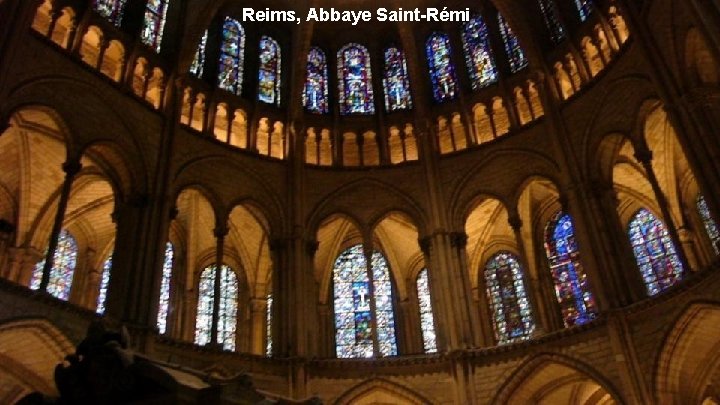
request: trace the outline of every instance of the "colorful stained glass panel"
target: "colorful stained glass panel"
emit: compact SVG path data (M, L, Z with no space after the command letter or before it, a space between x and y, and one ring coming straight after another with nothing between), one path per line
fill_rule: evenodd
M434 320L429 284L428 269L424 269L419 272L417 279L417 288L420 316L421 328L425 353L433 353L437 352L437 343Z
M648 295L656 295L682 279L683 275L683 268L675 249L674 245L669 236L665 225L650 212L646 209L640 209L632 218L628 226L628 233L635 257L645 283Z
M410 92L410 87L406 61L403 51L395 47L390 47L384 50L385 64L383 83L385 95L385 102L386 110L390 112L394 111L412 109L412 100Z
M47 287L47 292L57 298L67 301L69 297L75 269L77 262L78 249L76 240L70 233L62 229L58 236L57 246L53 258L53 266L50 272L49 283ZM36 264L31 281L30 288L36 290L40 288L45 259Z
M575 238L573 222L569 214L558 212L553 219L547 224L545 232L545 247L555 288L556 297L558 301L563 319L566 327L587 323L597 316L597 307L586 276L580 260L580 253Z
M502 15L498 12L498 22L503 40L507 57L510 65L511 71L515 73L528 66L528 61L518 39Z
M96 312L99 314L103 314L105 311L105 302L107 297L107 293L109 285L111 268L112 268L113 253L111 253L104 263L100 283L99 292L97 300Z
M363 46L355 43L346 44L337 54L338 68L338 83L340 111L343 114L371 114L375 112L369 51Z
M528 339L531 335L535 328L530 305L523 280L523 273L517 257L509 252L498 252L486 263L484 272L488 299L491 307L494 328L497 341L501 344L509 343L520 340Z
M93 0L93 8L101 15L116 26L120 27L125 5L126 0Z
M244 58L245 36L244 30L240 23L232 18L226 17L223 26L223 33L219 64L218 83L218 87L238 95L242 93L243 70Z
M141 41L145 44L153 48L156 52L160 52L160 50L167 13L168 5L168 0L147 0L145 11L143 28L141 32Z
M307 61L307 73L303 94L303 105L308 112L323 114L328 112L328 76L326 58L324 53L320 48L314 47L309 50Z
M473 89L476 90L489 85L497 81L497 74L496 67L490 44L487 27L481 16L474 16L471 20L465 23L463 27L462 36L463 48Z
M266 36L262 36L260 41L259 58L258 99L259 101L270 104L280 105L281 77L281 50L279 44L273 39Z
M454 65L453 64L451 58L452 53L449 40L447 35L443 33L433 33L426 42L426 53L433 92L435 101L440 102L454 99L458 91Z
M163 334L167 332L167 318L169 313L171 284L174 261L174 248L171 242L166 242L165 251L163 264L160 290L159 305L157 321L157 325L160 333Z

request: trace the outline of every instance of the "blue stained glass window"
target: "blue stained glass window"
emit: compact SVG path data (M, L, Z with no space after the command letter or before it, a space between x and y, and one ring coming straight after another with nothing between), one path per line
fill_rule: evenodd
M160 333L163 334L167 332L167 318L169 313L171 281L174 262L174 248L171 242L166 243L163 265L160 292L157 325Z
M575 0L575 2L581 21L585 22L592 12L592 0Z
M698 195L696 202L697 207L707 233L712 243L713 248L716 254L720 254L720 231L717 224L712 217L706 202L702 195Z
M559 20L558 13L554 0L539 0L539 5L547 28L550 34L552 41L557 44L563 40L566 35L563 27Z
M426 353L433 353L437 352L437 343L431 297L429 284L428 269L422 269L419 273L417 279L417 288L420 316L421 328L423 339L424 349Z
M107 297L107 293L110 279L110 274L112 266L113 257L113 253L111 253L104 263L100 283L99 294L97 299L97 303L96 312L99 314L103 314L105 311L105 302Z
M116 26L120 27L125 5L126 0L93 0L93 8L101 15Z
M69 298L74 272L77 262L78 249L76 240L70 233L62 229L58 236L57 246L53 258L53 266L50 272L50 277L47 292L57 298L67 301ZM36 264L31 281L30 288L36 290L40 288L45 261L44 259Z
M458 91L454 65L451 60L451 49L449 40L447 34L435 32L431 35L426 42L426 53L432 85L434 99L439 102L454 99Z
M324 52L319 48L313 47L308 51L307 64L307 73L303 94L303 106L310 112L323 114L328 112L328 76L326 58Z
M384 50L384 74L383 83L385 95L385 102L386 110L390 112L400 110L412 109L412 103L409 80L406 61L403 51L395 47L390 47Z
M643 208L638 211L632 218L628 226L628 233L637 263L645 283L648 295L652 296L661 292L683 278L683 267L676 252L675 247L668 234L665 225L649 211Z
M200 42L197 47L193 61L190 68L190 73L196 77L202 77L204 71L204 67L206 58L206 50L208 34L208 31L206 30L201 38Z
M281 50L279 44L273 39L266 36L262 36L260 42L259 56L258 95L258 100L270 104L280 105L281 97Z
M570 215L559 211L552 220L547 224L545 232L545 247L555 288L556 295L561 311L562 317L566 326L580 325L588 322L597 316L597 308L594 297L591 292L588 280L580 261L580 254L574 233L574 227Z
M222 265L220 273L220 297L218 319L217 343L222 345L225 350L235 350L238 303L238 283L236 274L228 265ZM212 319L214 296L214 286L215 278L218 274L216 265L212 265L205 268L201 274L199 286L199 293L196 322L195 343L199 345L205 345L211 342Z
M375 112L369 51L363 46L355 43L351 43L346 45L337 52L339 98L340 112L343 114L371 114Z
M517 257L509 252L498 252L486 263L484 273L488 300L491 308L496 339L500 344L504 344L526 339L530 337L535 328L530 305L523 280L523 273Z
M218 80L218 87L231 92L237 95L241 95L242 89L244 56L245 36L244 30L240 23L232 18L226 17L223 26L223 35L220 54Z
M528 65L528 61L516 36L511 29L502 15L498 12L498 21L506 52L512 73L515 73L523 69Z
M368 272L368 264L362 246L357 244L341 253L336 260L333 272L335 324L336 330L336 353L338 358L367 358L375 356L374 347L376 341L380 355L388 356L397 354L391 284L388 265L383 255L375 251L371 257L372 272ZM373 327L374 321L377 326L376 332Z
M151 47L157 52L160 52L161 43L167 14L168 4L168 0L148 0L146 4L143 28L141 32L141 38L142 42Z
M266 315L266 355L269 356L272 354L272 314L273 298L272 294L267 294Z
M463 48L472 84L473 89L477 90L497 81L497 73L494 59L490 44L487 27L481 16L474 16L471 20L465 23L463 27L462 36Z

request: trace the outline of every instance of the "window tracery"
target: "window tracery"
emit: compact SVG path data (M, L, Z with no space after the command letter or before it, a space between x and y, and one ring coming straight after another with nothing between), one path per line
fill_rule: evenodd
M549 32L551 39L556 45L566 38L565 30L559 20L558 13L554 0L538 0L541 11L542 12L545 24Z
M498 12L498 22L500 29L509 63L512 72L516 73L524 68L528 66L528 61L518 39L502 15Z
M385 97L385 102L386 110L390 112L400 110L407 110L412 108L412 102L406 59L403 51L395 47L390 47L385 49L384 55L385 59L385 65L383 82Z
M201 38L200 42L197 47L193 61L191 65L190 72L194 76L199 78L203 75L206 58L206 50L208 34L208 31L206 30Z
M57 246L53 258L53 266L50 272L49 283L47 287L47 292L57 298L67 301L69 298L75 269L77 264L78 248L75 238L66 230L61 230L58 236ZM45 258L36 264L31 281L30 288L36 290L40 288L45 260Z
M167 318L169 313L170 303L170 288L174 263L174 245L170 242L166 242L162 273L157 321L157 325L160 334L165 334L167 331Z
M375 356L375 345L380 356L397 355L397 349L392 298L392 288L387 261L380 252L373 252L370 259L370 272L362 245L357 245L347 249L338 256L333 269L334 301L336 336L336 353L338 358L367 358Z
M530 337L535 328L530 305L525 288L522 271L518 258L510 252L498 252L487 261L484 271L486 286L486 290L491 308L493 319L493 324L497 341L501 344L510 343L514 341L526 339Z
M101 15L113 24L118 27L120 27L123 15L126 0L93 0L93 8Z
M720 254L720 231L717 224L712 217L706 202L704 196L698 195L696 202L697 208L704 225L706 231L708 236L711 240L712 246L716 254Z
M199 345L206 345L211 343L212 331L212 322L214 299L214 289L215 277L220 277L220 290L217 332L217 342L226 350L235 350L238 303L238 282L237 277L233 269L226 265L222 265L219 273L216 265L210 265L203 270L200 277L195 336L195 343Z
M497 81L497 72L494 58L490 44L489 38L488 29L481 16L476 16L464 24L462 34L463 47L469 73L473 89L476 90L487 86Z
M103 314L105 311L105 301L106 301L110 278L110 273L112 268L113 258L113 254L112 251L104 263L100 281L99 294L97 300L96 312L99 314Z
M425 46L433 92L435 101L440 102L455 99L458 89L454 66L451 59L451 49L449 39L447 35L443 33L435 32L427 40Z
M160 52L161 45L165 23L166 23L167 11L169 4L169 0L148 0L146 4L145 11L143 28L141 32L141 39L143 43L153 48L156 52Z
M243 28L238 21L226 16L223 26L223 33L219 64L218 83L218 87L238 95L242 94L242 90L245 38L245 33Z
M280 105L281 97L281 49L277 41L267 36L262 36L260 42L259 58L258 97L259 101L270 104Z
M589 322L597 316L597 307L583 267L580 261L580 253L575 238L574 227L571 216L561 211L557 213L551 221L547 224L545 232L545 247L555 288L556 297L560 306L562 317L566 326L580 325Z
M308 51L307 63L306 80L303 93L303 105L307 111L314 113L323 114L328 113L328 79L327 64L325 54L319 47L313 47Z
M647 289L648 295L656 295L681 280L683 275L683 268L672 241L669 236L665 225L649 211L643 208L634 215L628 225L628 233L635 257Z
M421 328L425 353L433 353L437 352L437 343L434 319L431 297L429 285L428 269L424 268L418 273L417 280L417 290L420 314Z
M340 112L343 114L371 114L375 112L369 51L363 46L355 43L351 43L346 45L338 51L337 55L338 75L338 85Z

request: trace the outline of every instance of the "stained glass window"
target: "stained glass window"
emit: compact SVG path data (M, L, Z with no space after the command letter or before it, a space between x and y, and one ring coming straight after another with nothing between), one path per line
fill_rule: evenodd
M683 277L683 267L678 257L673 243L668 235L665 225L650 212L646 209L640 209L632 218L628 226L628 233L637 263L643 277L648 294L651 296L661 292L674 284Z
M498 12L498 21L506 52L512 73L515 73L523 69L528 65L528 61L516 36L511 29L502 15Z
M696 202L698 210L705 227L707 233L712 243L713 248L716 254L720 254L720 231L717 224L712 217L706 202L703 196L699 195Z
M592 11L592 0L575 0L575 3L578 10L581 21L586 21Z
M594 297L591 292L588 280L580 261L580 252L575 239L573 222L569 214L558 212L547 225L545 231L545 247L555 288L556 295L564 322L567 327L586 323L595 318L597 314L597 308Z
M343 114L371 114L375 112L369 51L365 47L355 43L351 43L346 45L338 51L337 56L339 97L340 111Z
M336 260L333 273L335 322L336 330L336 353L338 358L369 358L375 355L374 346L376 341L381 356L397 355L391 284L388 265L383 255L379 252L374 252L371 257L372 271L368 271L368 264L362 246L357 244L341 253ZM374 322L378 326L376 331L373 326Z
M481 16L474 16L471 20L465 23L463 27L462 36L463 48L473 88L475 90L482 88L497 81L497 74L496 67L490 44L487 27Z
M272 354L272 312L273 298L272 294L268 294L267 298L266 313L266 355L269 356Z
M195 53L195 56L190 69L190 73L196 77L202 77L204 70L205 61L206 57L206 50L208 34L208 31L206 30L201 38Z
M273 39L266 36L262 36L260 42L259 56L258 97L259 101L280 106L281 74L281 50L279 44Z
M57 246L53 258L53 266L50 272L49 283L47 287L47 292L57 298L67 301L69 298L74 272L77 262L78 249L76 240L70 233L62 229L58 236ZM36 264L31 281L30 288L36 290L40 288L45 259Z
M563 27L559 20L557 8L553 0L539 0L539 5L547 28L554 43L560 43L565 37L565 32Z
M120 27L126 0L93 0L93 7L97 12L116 26Z
M310 112L323 114L328 112L328 76L326 58L324 53L319 47L313 47L308 51L307 64L307 73L303 94L303 106Z
M437 352L437 345L435 327L429 284L428 269L422 269L419 273L417 279L417 289L420 314L421 329L423 338L424 349L426 353L433 353Z
M110 279L110 274L112 266L113 253L111 253L106 260L103 265L103 269L100 282L99 293L97 300L97 304L96 311L99 314L103 314L105 311L105 302L107 297L107 293Z
M407 65L403 51L395 47L390 47L384 50L384 75L383 82L385 97L385 102L386 110L390 112L400 110L412 109L412 103Z
M500 344L504 344L529 338L535 328L530 305L523 280L523 273L517 257L509 252L498 252L486 263L484 273L488 298L491 308L496 339Z
M163 334L167 332L167 318L169 313L170 299L170 290L174 261L174 248L172 242L166 242L162 273L158 311L157 324L160 333Z
M217 343L222 345L225 350L235 350L238 303L238 283L236 274L229 266L223 265L219 273L221 294L219 305L217 339ZM199 345L209 344L211 340L212 319L214 296L214 284L217 273L217 265L212 265L205 268L201 274L199 286L199 295L196 322L195 343Z
M425 44L430 76L431 78L434 99L439 102L454 99L458 91L454 65L451 60L451 49L449 40L447 34L435 32L429 37Z
M242 91L243 69L244 59L245 35L244 30L240 23L232 18L226 17L223 26L223 35L219 62L218 87L231 92L239 96Z
M142 42L151 47L157 52L160 52L161 43L165 24L168 6L168 0L148 0L146 4L143 28L141 32L141 38Z

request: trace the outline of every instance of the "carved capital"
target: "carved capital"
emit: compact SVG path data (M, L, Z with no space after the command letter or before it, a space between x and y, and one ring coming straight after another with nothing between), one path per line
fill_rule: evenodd
M419 246L422 252L426 255L430 255L431 251L432 244L431 237L427 237L419 238L418 241Z
M317 251L319 247L320 242L316 240L309 240L305 242L305 248L306 252L308 255L313 256Z
M70 160L64 163L63 162L62 168L64 172L65 172L67 177L72 177L79 173L82 168L82 164L77 160Z
M464 232L453 232L450 234L450 238L451 246L455 248L464 248L467 244L468 237L466 233Z
M221 223L222 224L217 224L213 231L214 236L219 239L220 238L225 238L227 235L229 231L227 224Z
M514 214L510 214L508 217L508 223L514 231L518 231L522 228L523 222L519 215Z

